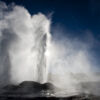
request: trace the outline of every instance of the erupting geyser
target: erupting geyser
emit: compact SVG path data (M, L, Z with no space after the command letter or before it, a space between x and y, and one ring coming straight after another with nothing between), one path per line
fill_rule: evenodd
M83 43L75 42L71 43L69 39L66 36L66 39L61 37L59 41L56 37L56 35L60 34L58 30L53 36L51 41L50 27L50 23L51 21L44 15L40 13L36 14L32 16L29 13L24 7L18 6L12 5L14 6L8 6L4 3L1 2L0 5L0 82L1 80L0 86L11 83L16 84L20 83L24 81L35 81L41 83L50 82L54 84L55 86L67 91L62 91L65 92L73 92L79 91L80 86L79 83L82 82L90 80L94 77L92 75L91 64L88 59L88 55L87 51L82 44ZM77 78L77 73L81 74Z
M24 11L20 13L20 11L18 11L19 17L21 13L25 13L26 15L27 16L23 15L26 17L22 26L19 25L21 25L20 18L19 19L17 18L18 27L15 27L14 25L15 30L13 30L16 35L17 36L15 41L11 47L9 49L10 56L12 60L11 61L11 66L14 66L12 67L11 68L11 80L16 82L16 78L20 83L21 81L30 80L36 81L42 83L47 82L47 71L48 71L46 67L46 57L45 53L47 49L48 43L48 39L50 34L49 33L49 26L50 22L49 21L44 15L40 14L32 16L32 19L31 16L25 11ZM17 6L15 9L19 9ZM20 31L19 28L19 27L21 27ZM14 21L16 20L15 18ZM17 30L18 32L15 31ZM12 22L12 19L11 20Z
M49 30L50 22L44 15L40 13L36 15L30 16L30 15L27 10L26 10L22 7L16 6L13 8L7 7L4 3L0 4L2 5L0 13L0 32L1 50L0 48L2 54L5 54L1 56L5 59L1 62L2 66L2 69L6 69L3 67L5 67L6 59L9 60L9 65L8 65L10 70L9 75L10 76L9 80L14 83L18 83L27 80L31 80L36 81L42 83L47 82L47 75L48 71L46 67L46 59L47 61L46 54L50 36ZM4 11L5 10L7 11ZM4 50L5 49L7 50ZM8 56L10 57L7 57Z

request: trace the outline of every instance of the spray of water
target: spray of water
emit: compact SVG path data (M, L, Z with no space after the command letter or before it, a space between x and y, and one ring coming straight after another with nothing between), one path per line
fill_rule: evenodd
M51 21L44 15L40 13L36 14L32 16L29 13L24 7L18 6L8 6L4 3L1 2L0 5L0 74L1 84L8 83L19 83L23 81L36 81L42 83L46 82L50 82L52 83L59 88L67 90L67 92L77 91L80 87L76 85L82 81L85 81L92 80L93 76L91 68L91 65L88 59L88 53L89 52L84 49L75 49L74 47L78 48L77 47L77 45L83 45L82 43L78 44L78 43L74 44L69 41L67 37L65 38L61 38L59 41L56 36L52 37L51 38L50 29L50 23ZM83 73L79 75L81 77L77 77L77 73Z

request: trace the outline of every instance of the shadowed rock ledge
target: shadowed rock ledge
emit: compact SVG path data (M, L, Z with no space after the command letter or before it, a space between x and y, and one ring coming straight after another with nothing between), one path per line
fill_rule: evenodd
M0 97L26 97L30 98L35 97L46 97L53 96L54 92L55 91L53 91L55 87L50 83L46 83L42 84L36 82L30 81L25 81L23 82L18 85L9 85L5 86L0 89Z
M4 87L3 86L0 90L0 100L34 100L32 99L37 100L41 100L39 99L44 100L100 100L100 97L96 97L92 95L88 95L82 94L78 95L74 95L66 97L56 97L54 92L55 88L57 89L57 87L56 87L52 84L51 83L47 83L41 84L36 82L30 81L25 81L23 82L18 85L8 85ZM59 91L61 90L59 89L58 89Z

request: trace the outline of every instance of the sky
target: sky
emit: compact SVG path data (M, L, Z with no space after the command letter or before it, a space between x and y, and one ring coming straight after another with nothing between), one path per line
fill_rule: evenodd
M72 39L77 38L82 41L88 43L90 45L92 45L91 48L89 48L91 52L93 55L93 61L95 58L95 62L98 66L100 69L99 65L100 65L100 31L100 0L0 0L6 2L7 4L14 3L18 5L24 6L32 15L34 14L38 14L36 13L41 12L46 15L52 17L52 23L51 30L51 34L53 34L53 29L56 28L56 29L60 27L61 30L63 30L63 36L69 35Z

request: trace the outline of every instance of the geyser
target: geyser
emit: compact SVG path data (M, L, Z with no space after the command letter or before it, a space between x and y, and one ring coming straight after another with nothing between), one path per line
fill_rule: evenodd
M50 29L50 25L51 21L44 15L40 13L31 16L27 10L23 7L19 6L8 6L4 3L1 2L0 5L0 81L1 81L0 85L2 86L2 85L11 83L16 84L20 83L24 81L35 81L41 83L50 82L61 89L68 94L68 93L73 92L80 91L80 87L79 83L82 82L92 80L93 76L91 68L91 63L89 62L87 50L82 48L82 49L77 48L77 44L82 46L81 42L80 44L76 43L76 44L70 42L68 38L63 38L59 40L56 37L56 35L53 35L52 40L51 38ZM79 73L78 77L77 78L77 73ZM60 32L57 32L54 34L58 33Z
M0 22L1 42L1 52L3 52L3 58L5 55L5 59L8 59L10 64L9 66L10 68L10 73L9 71L10 77L10 81L16 83L16 82L18 83L27 80L33 80L42 83L47 82L47 73L46 58L47 60L45 53L47 50L48 41L50 37L49 29L50 21L44 15L40 13L36 15L31 16L25 8L18 6L16 6L9 11L10 8L9 7L8 8L4 3L0 5L4 5L6 6L3 6L0 12L1 18ZM6 65L2 65L2 68L6 67L4 66ZM9 58L6 57L9 56ZM6 61L3 62L6 63ZM1 64L3 63L2 61ZM4 11L5 10L7 11ZM5 49L7 50L4 50Z

